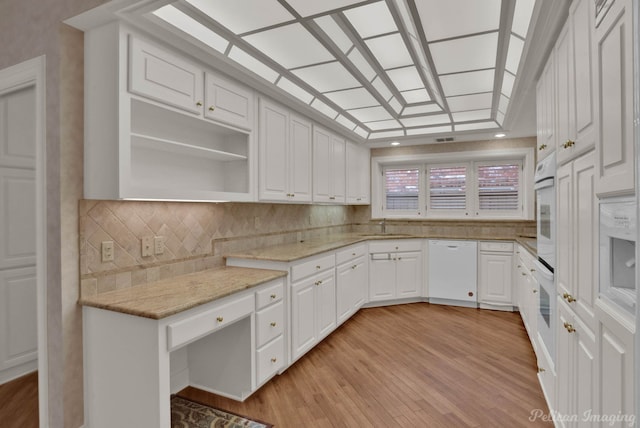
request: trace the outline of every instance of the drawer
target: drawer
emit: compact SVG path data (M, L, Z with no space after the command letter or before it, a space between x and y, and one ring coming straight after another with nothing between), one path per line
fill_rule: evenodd
M319 257L312 260L300 263L292 266L291 281L293 282L319 272L335 267L335 258L334 254Z
M284 317L283 303L281 300L280 302L256 313L256 333L257 347L260 347L279 335L283 333Z
M336 253L336 266L356 258L365 255L367 251L367 247L366 244L359 244L361 245L354 246L341 250Z
M414 239L409 239L405 240L385 240L370 242L369 245L369 253L394 252L421 251L422 247L422 241Z
M490 242L485 241L479 243L479 250L482 251L506 252L513 252L513 242L498 242L500 241Z
M283 367L284 359L284 340L282 335L272 342L257 351L256 366L256 384L260 385L272 376L277 373L279 369Z
M168 350L170 351L191 342L228 325L239 319L251 314L254 310L254 295L252 294L215 307L193 316L171 324L167 326L167 342Z
M268 285L262 286L266 288L260 290L256 292L256 310L259 310L271 304L282 300L284 292L284 281L280 279L270 283L273 285Z

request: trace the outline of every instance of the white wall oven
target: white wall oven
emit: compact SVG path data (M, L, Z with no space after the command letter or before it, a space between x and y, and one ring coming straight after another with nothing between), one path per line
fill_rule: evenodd
M537 164L535 178L535 184L537 208L537 244L538 260L535 274L539 287L539 293L538 332L541 344L548 355L550 361L555 365L555 342L556 292L554 276L556 244L556 163L555 152Z

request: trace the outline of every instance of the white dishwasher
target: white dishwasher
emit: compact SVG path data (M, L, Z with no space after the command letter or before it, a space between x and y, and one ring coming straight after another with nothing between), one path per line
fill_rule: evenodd
M475 307L477 303L477 242L460 240L429 240L428 267L428 295L430 303L456 304Z

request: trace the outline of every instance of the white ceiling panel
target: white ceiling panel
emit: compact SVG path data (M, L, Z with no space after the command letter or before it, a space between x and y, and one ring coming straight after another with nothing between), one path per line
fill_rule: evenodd
M503 78L502 87L501 92L509 98L511 98L512 90L514 85L515 79L515 77L511 74L509 72L505 72Z
M519 38L512 35L509 39L509 44L505 67L509 71L515 75L517 73L524 45L524 42Z
M325 115L332 119L336 118L338 114L338 112L327 105L327 104L316 98L311 104L311 106Z
M401 92L401 94L408 104L427 102L431 100L429 95L426 89L419 89L415 90Z
M308 92L286 78L282 77L277 83L279 87L300 100L307 104L311 102L314 96Z
M386 85L382 80L380 77L376 77L371 83L378 92L385 100L389 100L392 96L391 92Z
M347 53L351 48L353 44L349 38L339 26L331 16L325 16L315 19L315 21L320 27L340 49L343 53Z
M450 110L453 112L491 108L494 93L488 92L487 93L450 97L446 99Z
M325 92L357 87L361 84L346 69L342 64L336 61L336 62L327 63L298 69L292 71L295 75L313 87L319 92Z
M421 114L437 112L443 110L436 104L426 104L428 105L412 106L407 106L402 112L403 115L408 115Z
M401 112L403 107L401 103L394 97L393 97L389 100L389 104L396 113L400 113Z
M499 101L498 110L504 113L505 112L506 112L508 107L509 101L509 97L508 99L505 95L501 95Z
M383 120L387 120L392 119L392 117L387 110L382 107L368 107L370 108L354 109L348 111L353 117L363 123L368 122Z
M480 122L471 124L462 124L454 126L456 131L466 131L473 130L490 129L499 128L496 122L492 121L488 121L484 122Z
M364 57L358 49L354 49L348 54L348 58L354 65L365 77L369 82L376 77L376 72L366 59Z
M361 137L366 139L367 137L368 139L369 132L361 127L359 126L357 126L354 130L355 133Z
M498 111L496 116L496 120L499 124L503 124L505 116L503 112Z
M275 82L279 75L276 71L266 65L236 46L233 46L229 53L229 58L237 62L252 72L273 83Z
M452 126L435 126L437 127L416 128L410 129L412 128L406 130L407 135L417 135L428 134L447 133L452 132Z
M494 77L494 70L483 70L479 71L471 72L447 75L440 78L444 92L446 97L461 95L493 91Z
M356 108L379 106L379 102L364 88L357 88L355 89L350 89L341 91L325 93L325 96L342 108L346 110Z
M397 137L401 137L405 135L403 130L399 130L397 131L388 131L374 132L370 134L369 138L371 139L392 138Z
M334 60L335 58L323 45L304 28L301 24L296 23L246 36L243 39L287 69Z
M361 0L324 0L320 1L300 0L286 0L288 4L294 8L300 15L304 17L328 12L337 9L353 5L363 1Z
M466 71L483 69L495 67L498 42L498 32L468 37L441 42L429 44L436 70L438 74L456 73Z
M350 130L355 130L353 129L357 126L354 122L342 115L339 115L335 120L343 126Z
M419 0L415 3L428 42L498 29L500 20L501 0Z
M344 14L362 38L366 38L382 34L390 33L398 30L394 20L384 0L350 9L344 11Z
M486 120L491 118L491 109L485 109L483 110L479 110L469 111L454 113L452 115L454 122L462 122L480 120Z
M366 126L373 131L383 130L388 129L393 129L400 128L402 127L400 123L398 121L394 120L387 120L383 121L379 121L369 122L365 123Z
M193 37L203 43L219 52L224 53L230 42L196 20L177 9L173 6L167 5L153 12L153 14L170 24Z
M433 115L420 117L410 118L405 118L400 120L404 125L408 127L421 126L435 125L440 124L450 123L449 115L445 114L441 114L437 115Z
M424 85L416 67L414 66L400 68L386 71L389 77L399 91L403 91L423 88Z
M393 34L366 40L366 44L378 61L384 70L385 69L394 68L412 65L413 61L400 33Z
M188 3L199 9L213 19L236 34L240 34L273 25L293 20L295 17L290 13L276 0L185 0Z
M522 37L526 38L532 15L535 4L535 0L517 0L514 12L514 15L512 23L512 31Z

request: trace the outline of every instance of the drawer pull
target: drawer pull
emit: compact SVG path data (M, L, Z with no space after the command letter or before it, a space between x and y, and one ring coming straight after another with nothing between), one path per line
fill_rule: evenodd
M320 265L316 265L316 269L319 269L317 270L321 269L321 266Z
M277 362L277 358L273 357L272 356L271 361L272 363L276 363Z
M538 290L537 289L533 289L532 291L534 294L538 292Z
M276 327L277 323L276 322L272 322L270 323L271 327Z
M221 323L222 321L223 323L223 317L219 316L216 318L217 322Z
M270 297L272 299L276 299L277 297L277 295L275 294L271 294Z
M215 106L210 106L209 109L209 111L213 112L215 110Z
M350 268L355 269L357 268L357 265L354 265Z
M355 251L353 254L352 252L352 256L356 256L356 255Z

